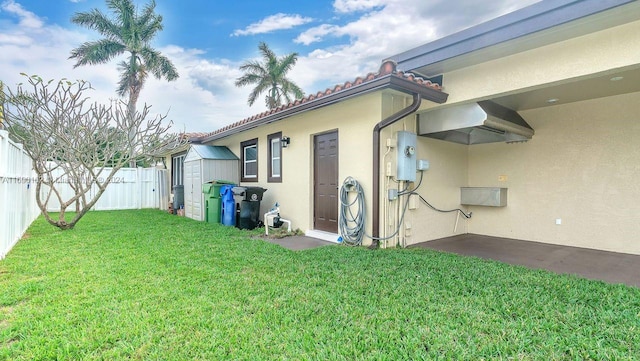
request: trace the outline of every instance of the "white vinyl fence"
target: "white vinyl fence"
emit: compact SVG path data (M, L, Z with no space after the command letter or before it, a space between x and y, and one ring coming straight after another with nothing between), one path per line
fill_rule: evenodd
M21 144L15 143L9 139L7 130L0 130L0 259L4 258L9 251L18 241L32 222L41 214L35 200L35 188L33 182L35 175L32 169L32 163L30 158L24 151Z
M169 195L167 171L154 168L123 168L117 171L111 182L92 210L115 210L148 208L167 209ZM65 183L57 183L56 188L61 194L63 200L67 200L74 196L74 192L70 186ZM59 203L56 197L52 195L47 206L47 210L53 212L59 210ZM98 190L96 185L87 194L87 201L95 196ZM46 196L47 187L43 187L41 194L43 200ZM106 168L102 171L105 176L110 173L111 168ZM75 211L75 205L67 207L67 211ZM62 172L52 174L55 180Z
M0 130L0 259L3 259L22 236L29 226L38 216L41 212L36 203L35 186L36 175L32 168L32 163L30 158L23 149L21 144L15 143L9 139L7 130ZM113 210L151 208L168 209L169 190L167 170L161 170L154 168L123 168L117 172L112 182L107 188L92 210ZM73 190L67 185L63 183L56 185L65 200L73 197ZM54 212L59 210L59 204L56 197L52 196L47 206L48 211ZM90 190L86 197L92 197L96 192L95 188ZM66 210L75 211L73 204ZM111 169L105 169L104 174L108 174ZM40 192L46 192L45 186Z

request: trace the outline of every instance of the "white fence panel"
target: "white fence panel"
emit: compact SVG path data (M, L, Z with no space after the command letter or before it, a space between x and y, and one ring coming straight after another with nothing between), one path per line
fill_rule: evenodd
M10 250L22 236L31 223L40 213L35 200L35 190L33 184L35 178L30 157L25 153L21 145L15 143L9 139L7 130L0 130L0 259L3 259Z
M116 172L110 183L100 198L91 210L116 210L129 209L156 208L167 209L167 204L168 194L166 190L166 185L160 184L166 177L166 170L159 170L155 168L122 168ZM74 192L71 187L64 183L57 183L56 188L61 194L65 201L73 197ZM53 193L47 206L48 211L54 212L60 210L60 204ZM95 196L98 190L95 185L86 195L88 201ZM41 194L44 199L49 188L43 187ZM102 173L106 177L110 172L111 168L105 168ZM75 211L75 206L72 205L66 210L71 211ZM62 170L58 173L54 174L54 178L62 174Z

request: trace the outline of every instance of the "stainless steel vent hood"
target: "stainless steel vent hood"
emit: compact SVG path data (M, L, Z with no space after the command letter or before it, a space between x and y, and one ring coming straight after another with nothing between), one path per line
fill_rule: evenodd
M497 142L523 142L532 138L534 131L520 115L515 111L490 101L480 101L480 102L439 109L420 114L418 121L418 135L464 144L477 144Z

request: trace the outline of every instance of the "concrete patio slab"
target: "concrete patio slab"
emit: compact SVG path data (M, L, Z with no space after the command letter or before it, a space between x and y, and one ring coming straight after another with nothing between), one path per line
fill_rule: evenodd
M615 284L620 283L640 288L640 255L635 255L572 247L535 242L470 234L465 234L411 245L410 248L426 248L464 255L490 259L516 265L520 265L534 269L545 269L556 273L577 275L588 279L599 280Z

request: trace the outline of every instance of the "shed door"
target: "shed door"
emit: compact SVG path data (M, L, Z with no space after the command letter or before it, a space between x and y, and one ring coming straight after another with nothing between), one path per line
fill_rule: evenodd
M335 233L338 233L338 131L332 131L327 133L314 136L314 229Z
M201 165L199 161L184 162L184 190L185 212L185 216L197 220L203 220L202 213L202 209L201 176L202 178L201 169Z

